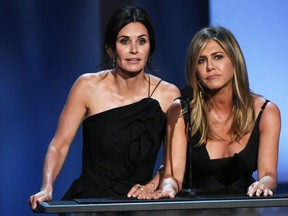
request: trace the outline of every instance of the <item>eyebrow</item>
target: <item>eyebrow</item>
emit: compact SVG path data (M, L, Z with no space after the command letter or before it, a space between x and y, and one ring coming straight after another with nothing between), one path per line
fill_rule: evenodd
M213 52L211 55L213 56L216 55L220 53L223 54L225 54L225 52L221 51L215 51L217 52ZM199 57L205 57L207 55L199 55Z
M143 35L139 35L138 38L146 37L149 38L149 36L145 34L141 34ZM123 38L121 37L128 38L130 37L125 35L121 35L117 38Z

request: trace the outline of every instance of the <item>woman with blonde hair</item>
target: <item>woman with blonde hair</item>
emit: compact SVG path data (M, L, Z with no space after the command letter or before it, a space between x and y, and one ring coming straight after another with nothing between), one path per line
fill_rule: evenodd
M207 27L200 30L193 38L188 49L186 64L186 73L187 83L193 88L193 98L188 106L192 110L189 114L180 100L176 100L168 111L168 118L166 156L164 177L158 191L145 197L157 199L163 197L173 198L182 188L192 187L195 192L207 194L246 194L250 196L272 196L277 186L277 170L279 139L281 124L280 112L277 105L250 90L248 76L244 57L238 42L230 31L222 27ZM189 124L185 120L184 115L188 115L189 122L191 122L191 132L187 133ZM191 158L185 159L189 152L188 143L191 143ZM258 179L254 181L253 174L257 170Z

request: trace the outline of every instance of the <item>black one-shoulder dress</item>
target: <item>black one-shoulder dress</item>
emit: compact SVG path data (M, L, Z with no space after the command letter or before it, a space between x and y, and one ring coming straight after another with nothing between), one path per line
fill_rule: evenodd
M70 188L61 200L70 200L76 198L101 198L110 197L114 198L121 197L126 197L128 192L135 183L144 184L151 180L159 149L164 138L165 130L165 123L166 119L158 101L149 97L135 103L116 108L93 115L83 121L83 151L82 172L79 178L74 181Z

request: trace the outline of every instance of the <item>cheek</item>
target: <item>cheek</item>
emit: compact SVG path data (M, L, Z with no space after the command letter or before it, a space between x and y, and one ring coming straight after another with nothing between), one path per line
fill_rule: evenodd
M148 47L143 47L142 51L143 55L147 56L147 58L148 58L150 50L150 48Z
M116 55L119 57L123 56L125 53L129 52L129 48L128 48L124 46L116 46Z
M202 83L205 72L205 70L204 70L200 67L198 66L196 70L196 78Z
M198 81L196 82L202 86L206 86L204 79L203 73L202 73L197 70L195 79Z
M234 68L233 64L229 61L226 61L228 62L224 62L226 63L222 65L222 71L224 71L230 74L233 74L234 70Z
M224 70L226 73L227 77L229 77L229 79L232 79L234 75L234 67L231 65L226 65L228 66L224 68Z

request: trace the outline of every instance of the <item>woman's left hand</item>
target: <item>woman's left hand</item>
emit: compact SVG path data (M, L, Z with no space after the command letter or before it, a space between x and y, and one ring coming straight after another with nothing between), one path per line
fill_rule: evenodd
M273 191L266 186L265 185L265 184L259 181L257 181L255 182L249 186L247 193L247 195L251 197L255 195L256 196L258 197L262 195L265 196L271 196L273 195Z
M147 183L149 184L143 185L137 184L132 187L126 196L130 198L131 197L141 199L148 199L145 197L149 197L149 194L152 194L156 189L156 185L152 183Z

